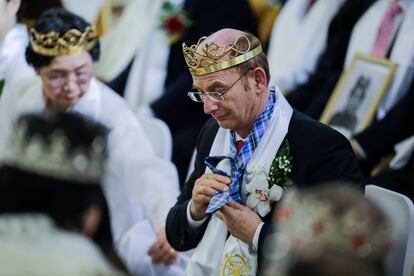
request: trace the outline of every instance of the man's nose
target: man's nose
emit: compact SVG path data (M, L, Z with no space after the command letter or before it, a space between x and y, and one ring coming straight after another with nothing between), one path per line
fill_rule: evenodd
M203 100L204 113L206 114L210 114L217 110L218 108L218 102L211 100L209 97L205 96Z

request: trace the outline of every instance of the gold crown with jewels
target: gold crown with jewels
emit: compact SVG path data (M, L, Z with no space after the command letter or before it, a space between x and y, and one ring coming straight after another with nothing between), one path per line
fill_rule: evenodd
M88 51L93 48L98 40L98 38L95 26L87 26L83 33L76 29L71 29L62 35L57 32L50 32L42 34L38 32L33 28L30 29L30 43L32 48L35 53L46 56L50 57L54 57L64 55L71 55L80 53L86 51Z
M182 45L183 52L185 60L190 70L193 75L203 75L215 72L229 68L245 62L257 56L263 52L261 44L252 49L251 43L246 35L240 35L234 42L221 46L213 42L205 44L202 49L198 50L199 46L207 37L201 37L196 44L189 47L184 43ZM240 49L239 43L240 44L241 40L245 40L248 48L245 50ZM227 55L227 59L223 59L226 57Z

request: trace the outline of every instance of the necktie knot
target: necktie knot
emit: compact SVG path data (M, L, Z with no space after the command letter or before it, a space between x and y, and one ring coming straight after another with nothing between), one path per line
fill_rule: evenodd
M399 1L392 1L390 4L388 11L392 17L394 17L400 13L401 11L402 13L402 9L399 3L397 2Z

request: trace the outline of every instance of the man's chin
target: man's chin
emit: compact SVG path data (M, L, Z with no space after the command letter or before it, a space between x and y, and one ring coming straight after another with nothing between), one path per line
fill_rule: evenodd
M232 125L227 121L225 120L221 120L215 119L218 124L221 128L228 129L232 129Z

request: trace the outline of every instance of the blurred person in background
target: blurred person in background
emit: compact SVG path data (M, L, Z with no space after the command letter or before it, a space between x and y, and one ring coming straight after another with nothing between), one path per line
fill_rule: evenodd
M341 73L349 67L356 53L361 53L379 58L384 58L398 65L390 85L377 110L377 119L383 118L389 111L406 93L413 77L414 71L412 65L414 58L414 33L411 31L414 25L414 1L410 0L377 0L368 7L353 28L349 42L345 46L345 59L342 68L339 70L324 71L324 75L320 75L319 83L315 82L314 89L302 89L296 93L291 93L287 98L290 103L295 107L306 114L316 119L319 119L333 92L334 88ZM333 53L339 49L332 48ZM326 58L325 62L331 61ZM363 2L358 1L361 6Z
M377 0L346 0L335 16L332 19L329 25L326 39L326 46L319 58L313 72L311 72L307 81L289 92L286 98L291 105L315 119L319 119L318 115L311 110L307 110L308 105L320 94L329 93L334 90L336 84L343 70L348 46L354 26L365 12Z
M318 59L326 47L328 39L328 28L332 20L335 16L342 8L345 0L334 1L326 0L289 0L283 6L279 15L273 25L268 51L268 55L270 71L272 78L269 84L276 85L286 94L293 90L299 85L304 83L308 80L309 76L315 69Z
M24 54L26 48L29 41L29 34L27 28L33 27L35 19L41 15L45 10L56 7L62 7L61 0L2 0L0 3L0 13L3 13L0 17L0 93L6 82L15 89L19 89L18 87L27 80L35 77L35 73L32 67L27 64ZM3 39L2 34L5 29L9 29L7 34Z
M14 137L0 168L0 231L1 235L0 246L0 275L121 275L107 259L92 239L102 228L109 225L102 224L100 220L108 220L105 201L100 185L105 166L107 129L98 123L92 122L77 114L62 113L46 116L26 115L19 119ZM106 242L112 243L108 228Z
M306 188L301 190L295 189L289 190L280 203L274 214L274 233L268 236L261 253L266 261L264 275L362 275L385 275L385 260L391 245L391 226L387 218L377 206L369 200L365 198L363 192L348 185L340 185L336 182L324 185Z

